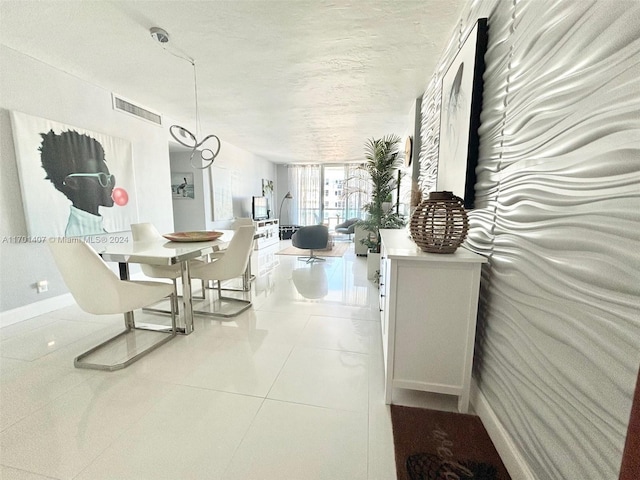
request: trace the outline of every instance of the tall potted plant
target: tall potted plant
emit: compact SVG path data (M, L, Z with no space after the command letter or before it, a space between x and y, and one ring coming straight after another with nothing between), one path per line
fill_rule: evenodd
M379 139L368 139L365 145L365 156L366 162L363 167L370 177L371 185L371 193L370 202L362 207L367 215L365 219L358 222L358 225L369 233L360 242L369 248L368 258L370 279L379 270L380 252L380 229L386 229L403 228L406 223L404 218L397 213L397 204L392 202L392 194L398 185L399 177L397 172L402 164L402 158L403 152L400 146L401 140L399 136L391 134Z

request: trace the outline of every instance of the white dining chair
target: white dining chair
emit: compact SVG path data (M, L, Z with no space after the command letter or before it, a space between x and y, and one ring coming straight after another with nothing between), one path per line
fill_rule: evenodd
M208 315L218 317L234 317L251 307L251 291L248 292L249 300L222 296L221 282L235 278L244 276L247 270L253 248L253 239L255 232L254 224L238 226L224 254L213 262L195 266L191 270L191 276L195 279L200 279L206 282L215 281L221 308L223 301L241 303L242 307L229 313L225 313L221 310L216 312L202 311L194 311L195 314Z
M255 226L253 219L249 217L234 217L233 219L224 221L212 222L212 228L217 229L238 231L236 230L242 226ZM229 286L220 288L225 291L247 292L250 288L250 282L252 281L251 268L250 261L240 288L228 287ZM216 260L222 257L225 253L226 247L210 254L209 257L210 260ZM216 288L210 286L210 282L203 282L203 288Z
M215 221L211 223L211 227L215 230L231 230L235 232L239 227L244 226L254 226L254 221L249 217L235 217L230 220L219 221ZM224 255L226 248L210 254L210 257L213 259L218 258Z
M120 313L125 314L125 330L94 347L74 359L74 365L79 368L106 370L117 370L125 367L175 337L176 333L176 314L173 298L171 302L171 328L163 326L161 330L149 327L136 327L132 316L127 314L143 307L157 302L166 297L174 297L173 285L161 282L120 280L90 245L78 239L69 238L56 240L52 238L49 243L50 251L66 285L79 307L87 313L99 315L116 314ZM142 349L134 348L133 355L122 362L109 364L97 363L83 360L90 355L111 346L116 340L135 333L135 330L151 330L161 335L161 339ZM134 342L126 341L127 351Z

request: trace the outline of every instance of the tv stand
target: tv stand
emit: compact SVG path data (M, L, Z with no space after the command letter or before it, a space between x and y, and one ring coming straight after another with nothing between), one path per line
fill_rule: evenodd
M293 234L297 232L300 228L300 226L298 225L280 225L280 240L289 240L291 239Z
M255 244L255 250L268 247L279 242L279 219L265 219L263 220L258 220L254 221L256 239Z

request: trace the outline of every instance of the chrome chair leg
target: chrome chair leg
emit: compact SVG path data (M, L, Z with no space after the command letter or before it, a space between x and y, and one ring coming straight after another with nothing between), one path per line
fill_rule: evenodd
M136 325L133 319L133 313L129 312L125 313L125 330L110 338L96 346L74 358L74 366L77 368L111 371L122 369L126 367L175 337L177 333L176 320L177 309L175 309L176 301L171 294L170 303L172 307L171 314L171 328L161 325L142 324ZM130 335L135 335L135 330L140 330L153 331L167 335L124 361L119 363L109 364L96 363L84 360L90 355L113 343L117 340Z
M194 315L202 315L212 317L232 318L240 314L248 309L252 306L251 293L250 289L248 290L249 296L249 300L240 299L232 297L222 296L222 290L244 291L244 289L226 289L221 287L221 280L216 280L216 288L218 296L218 300L221 305L223 301L241 304L241 307L229 313L205 311L203 310L194 310Z
M174 289L174 307L176 312L179 313L179 300L183 296L178 294L177 283L177 279L173 279ZM164 314L170 314L172 310L167 310L159 308L151 307L145 307L141 310L145 312ZM206 282L202 281L202 295L200 296L192 295L192 299L205 300L205 287L205 283Z
M304 260L307 264L317 262L324 262L327 260L324 258L322 258L315 255L314 254L313 250L310 250L310 256L306 257L298 257L298 260Z

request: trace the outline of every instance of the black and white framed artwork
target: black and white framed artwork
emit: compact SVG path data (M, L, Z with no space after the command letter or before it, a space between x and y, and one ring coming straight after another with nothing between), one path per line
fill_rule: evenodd
M131 223L138 222L138 213L131 142L115 137L12 110L11 119L21 191L27 229L30 236L57 237L84 237L129 230Z
M478 146L479 142L478 131L482 106L482 77L484 70L484 55L487 43L487 18L480 18L466 38L442 79L442 92L437 181L436 188L440 191L450 191L464 200L465 208L470 209L474 206L475 169L478 159Z

